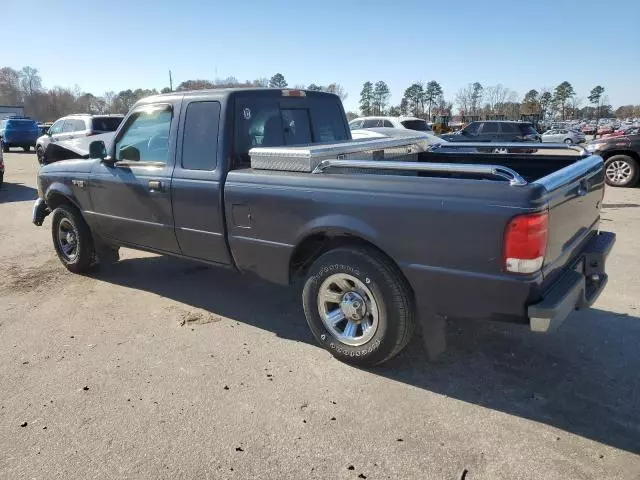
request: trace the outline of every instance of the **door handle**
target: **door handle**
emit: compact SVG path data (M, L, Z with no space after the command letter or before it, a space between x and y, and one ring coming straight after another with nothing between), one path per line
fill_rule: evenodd
M158 180L149 180L148 185L149 191L153 192L158 191L162 191L163 187L162 182Z

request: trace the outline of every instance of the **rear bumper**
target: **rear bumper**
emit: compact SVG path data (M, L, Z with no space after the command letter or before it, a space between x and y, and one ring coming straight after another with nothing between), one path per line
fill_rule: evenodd
M608 277L605 270L606 259L615 243L616 235L610 232L600 232L590 239L577 259L572 263L571 268L556 281L552 287L545 291L540 301L528 307L527 311L531 330L538 332L548 332L557 329L572 311L590 307L596 300L605 287L608 281Z

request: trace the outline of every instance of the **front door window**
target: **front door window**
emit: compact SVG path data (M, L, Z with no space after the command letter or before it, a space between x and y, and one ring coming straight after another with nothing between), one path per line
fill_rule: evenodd
M161 105L162 106L143 107L133 113L129 118L115 146L115 156L117 161L161 162L166 164L168 160L169 144L169 135L172 118L172 111L169 106Z

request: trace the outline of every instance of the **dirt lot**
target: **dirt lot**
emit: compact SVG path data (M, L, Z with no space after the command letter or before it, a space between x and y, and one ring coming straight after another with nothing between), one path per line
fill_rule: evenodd
M417 337L403 354L385 366L365 372L340 363L314 344L293 292L255 280L162 257L122 250L122 262L88 277L68 274L55 257L50 238L50 219L40 229L29 223L37 166L34 154L5 154L6 172L0 203L0 479L183 478L498 479L640 479L640 286L638 244L640 236L640 189L608 189L601 227L618 232L618 241L608 264L611 282L593 310L573 314L555 335L545 336L502 324L452 322L448 329L449 350L436 362L429 362Z

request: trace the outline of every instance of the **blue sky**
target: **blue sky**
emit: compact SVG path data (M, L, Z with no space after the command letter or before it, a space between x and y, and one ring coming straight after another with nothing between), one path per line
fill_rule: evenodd
M456 1L378 0L367 1L333 0L314 2L283 0L109 0L1 0L3 46L0 65L18 68L29 64L40 71L45 87L79 85L82 90L98 94L130 88L159 88L168 86L168 69L173 71L174 86L187 79L235 76L240 80L268 77L277 72L283 73L290 85L339 82L349 93L345 106L355 110L363 81L385 80L390 86L393 104L398 104L405 88L415 81L439 80L449 101L453 101L456 91L474 80L486 85L501 83L522 95L531 88L552 87L565 80L572 83L578 95L586 99L591 88L600 83L614 106L640 102L640 0L619 0L609 3L592 0L460 0Z

